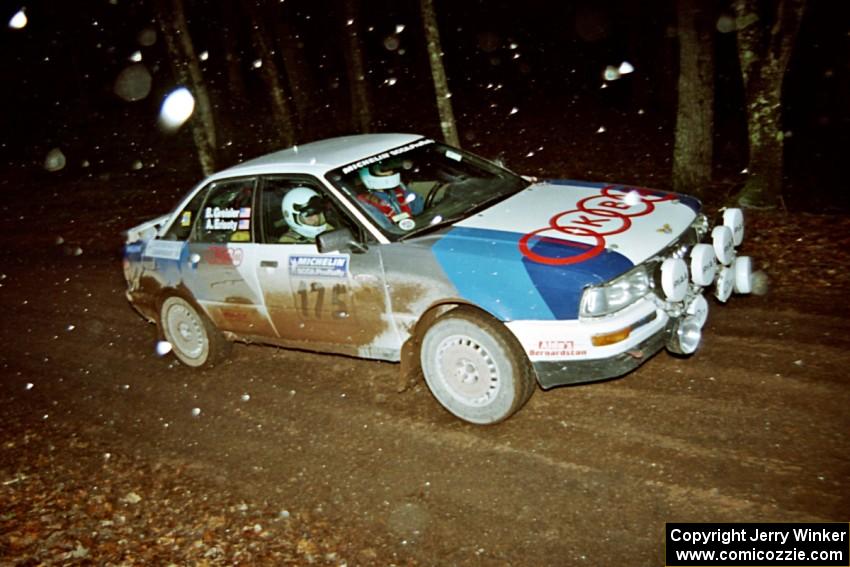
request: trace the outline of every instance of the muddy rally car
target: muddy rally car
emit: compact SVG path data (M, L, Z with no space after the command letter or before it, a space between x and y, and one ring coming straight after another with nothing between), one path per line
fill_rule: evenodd
M401 371L412 376L423 375L436 400L458 418L481 425L506 419L523 406L535 389L607 379L627 373L664 347L683 356L696 351L708 312L707 289L722 303L734 292L749 293L753 282L750 258L736 254L745 232L739 209L725 209L714 227L700 211L700 202L688 196L623 185L525 178L472 154L417 135L376 134L329 139L272 153L209 176L190 191L172 212L128 230L124 263L128 300L145 318L155 323L180 362L191 367L213 365L227 356L233 341L253 342L402 363Z

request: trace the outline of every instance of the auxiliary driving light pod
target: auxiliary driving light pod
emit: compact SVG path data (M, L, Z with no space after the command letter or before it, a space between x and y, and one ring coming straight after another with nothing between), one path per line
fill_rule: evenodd
M714 251L720 263L727 266L734 260L734 252L733 235L731 229L725 226L715 226L712 232L712 239Z
M694 283L700 286L708 286L713 282L716 274L717 262L713 247L705 243L699 243L694 246L691 252L691 259L690 263L691 277Z
M704 296L701 294L696 296L692 302L687 307L686 312L702 329L707 319L709 306L707 301Z
M734 287L735 279L735 273L734 269L728 266L723 266L720 270L716 283L715 292L715 297L722 302L726 302L731 295Z
M748 294L752 292L753 277L752 274L752 262L750 257L743 256L735 258L734 269L735 275L734 292L742 294Z
M688 290L688 269L687 264L684 260L677 258L666 258L661 265L661 281L662 289L667 299L673 302L678 302L684 299Z
M667 344L667 349L677 354L689 355L696 351L701 341L701 327L693 316L688 316L678 322L672 332Z
M740 245L744 236L744 219L742 210L738 208L728 208L723 213L723 225L727 227L731 230L733 237L733 243L736 247Z

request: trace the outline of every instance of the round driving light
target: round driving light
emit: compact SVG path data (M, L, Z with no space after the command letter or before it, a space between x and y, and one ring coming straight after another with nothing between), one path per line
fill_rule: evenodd
M697 324L693 317L686 317L679 325L676 331L678 341L679 349L682 354L690 354L695 352L701 340L701 326Z
M728 265L734 260L734 254L733 235L731 229L725 226L715 226L712 233L713 248L718 260L724 265Z
M707 320L709 306L707 301L702 294L696 296L686 309L686 313L702 328Z
M735 278L734 275L734 271L731 267L725 266L721 268L721 269L716 282L715 297L722 302L726 302L730 296L733 290Z
M716 274L716 256L711 245L705 243L695 244L691 252L691 260L690 264L691 272L691 276L694 283L701 286L707 286L712 283Z
M744 219L742 210L738 208L728 208L723 213L723 225L727 227L731 230L733 237L733 242L734 246L739 246L743 240L744 234Z
M681 301L685 298L688 288L688 267L684 260L677 258L668 258L662 263L661 270L661 279L662 289L665 295L670 301L677 302Z
M734 291L738 293L745 294L751 293L753 286L752 266L751 257L743 256L735 259L734 267L735 277Z

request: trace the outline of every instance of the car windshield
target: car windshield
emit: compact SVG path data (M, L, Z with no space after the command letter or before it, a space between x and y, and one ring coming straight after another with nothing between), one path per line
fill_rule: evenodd
M423 140L363 159L327 173L328 180L339 188L393 240L421 233L441 225L461 220L490 204L503 199L525 188L530 183L516 174L472 154L427 139Z

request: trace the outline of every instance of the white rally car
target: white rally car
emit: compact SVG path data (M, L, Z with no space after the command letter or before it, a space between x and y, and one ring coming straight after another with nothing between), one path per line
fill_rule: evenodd
M420 369L433 395L449 411L465 421L484 424L502 421L521 408L535 389L607 379L627 373L663 347L685 356L697 350L708 311L706 288L722 303L734 292L749 293L752 285L751 260L736 253L744 235L743 216L739 209L726 209L714 227L700 211L700 202L688 196L624 185L524 178L475 155L420 136L405 134L372 134L329 139L272 153L214 174L193 188L172 212L128 230L124 266L130 303L159 329L179 360L190 367L213 365L227 355L232 341L253 342L399 362L403 372Z

